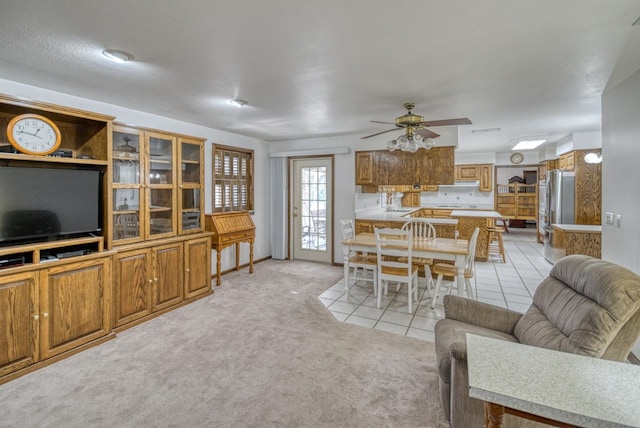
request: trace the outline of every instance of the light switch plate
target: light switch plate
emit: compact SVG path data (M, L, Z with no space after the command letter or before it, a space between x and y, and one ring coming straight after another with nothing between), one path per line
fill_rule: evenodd
M618 226L618 229L621 225L621 215L619 214L615 216L615 224L617 228Z
M605 223L611 225L613 225L614 221L614 213L610 212L606 212L605 217Z

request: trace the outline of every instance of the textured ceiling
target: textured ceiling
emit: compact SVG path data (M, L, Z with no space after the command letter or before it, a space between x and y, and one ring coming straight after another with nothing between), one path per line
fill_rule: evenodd
M459 127L460 151L507 151L519 136L546 135L556 140L570 133L600 129L600 97L608 82L621 79L640 68L640 27L631 25L640 15L640 0L243 0L71 0L41 1L3 0L0 16L0 77L271 141L348 134L357 137L384 130L387 126L369 120L391 121L403 112L404 101L416 101L415 112L430 120L469 116L474 124ZM137 61L121 65L109 62L100 54L105 47L131 52ZM249 101L249 105L241 109L229 105L228 100L238 97ZM501 127L498 133L470 133L474 129Z

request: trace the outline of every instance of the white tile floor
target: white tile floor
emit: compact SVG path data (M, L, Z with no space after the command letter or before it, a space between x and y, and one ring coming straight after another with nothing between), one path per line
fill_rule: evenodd
M430 341L434 341L434 326L436 321L444 316L441 296L434 308L430 306L431 300L426 293L426 281L421 277L418 300L411 315L407 311L406 285L396 293L396 284L391 284L387 296L383 296L381 309L377 309L377 301L373 294L371 282L360 282L351 288L347 298L344 289L344 284L341 280L322 293L319 298L339 321L413 337ZM544 257L542 244L535 243L535 229L512 229L510 234L505 234L505 250L508 262L502 263L497 257L493 257L487 262L476 262L476 272L472 282L479 301L489 303L521 312L526 311L531 303L531 297L539 283L547 276L552 266ZM452 292L456 293L455 286Z

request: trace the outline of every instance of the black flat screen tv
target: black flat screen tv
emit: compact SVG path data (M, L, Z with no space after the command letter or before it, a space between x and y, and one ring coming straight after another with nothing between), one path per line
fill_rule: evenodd
M102 173L96 170L82 170L55 168L40 168L0 166L0 245L10 245L29 242L35 242L87 235L101 231Z

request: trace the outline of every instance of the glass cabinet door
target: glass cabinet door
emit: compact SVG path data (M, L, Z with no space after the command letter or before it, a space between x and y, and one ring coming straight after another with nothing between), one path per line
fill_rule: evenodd
M143 223L141 215L142 205L142 185L141 181L142 161L141 157L143 137L142 132L114 126L112 155L113 229L113 240L139 240L142 236L142 227Z
M203 143L199 141L195 141L180 139L179 144L180 168L179 177L180 181L179 186L179 206L181 210L179 220L180 232L194 232L203 230L203 223L202 214L204 209L203 190L204 172L203 163L204 159L203 152Z
M149 221L147 231L149 236L168 235L175 235L176 230L175 205L175 174L174 167L175 149L174 138L162 134L148 133L147 151L148 155L148 170L146 176L148 183L148 205Z

